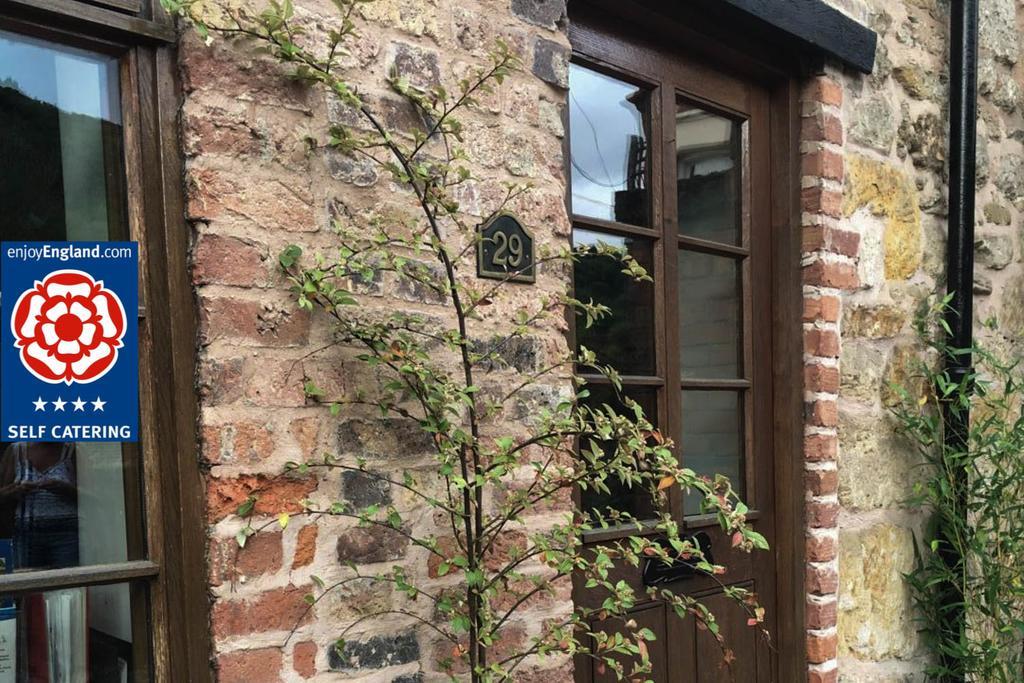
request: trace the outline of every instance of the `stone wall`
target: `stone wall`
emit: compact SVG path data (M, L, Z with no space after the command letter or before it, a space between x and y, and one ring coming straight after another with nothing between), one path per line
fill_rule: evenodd
M240 553L232 540L241 523L231 514L254 488L267 488L261 513L303 496L390 500L408 508L412 501L349 478L271 480L285 462L315 452L378 454L394 450L397 425L379 425L366 416L351 415L341 425L304 401L300 377L309 373L328 389L343 392L354 385L351 365L309 353L329 343L329 331L293 307L274 268L278 251L292 241L313 249L331 246L330 218L371 215L403 206L401 194L370 169L331 155L307 155L301 135L322 135L328 121L346 115L333 101L290 84L262 60L185 36L180 49L186 94L183 115L190 217L194 227L193 271L202 326L199 387L202 406L202 459L207 468L213 640L221 681L329 680L344 665L328 653L339 622L398 599L387 590L360 590L317 606L285 648L279 644L303 611L312 576L337 577L340 559L372 564L406 559L428 563L394 537L380 536L332 521L295 520L286 530L257 536ZM887 416L888 382L902 377L917 349L908 322L918 302L942 287L945 249L947 3L942 0L834 0L834 4L880 33L876 69L869 77L829 65L802 84L801 186L804 293L807 649L811 682L887 682L922 680L924 657L901 573L910 568L912 534L924 521L902 505L918 473L908 447L897 439ZM347 60L361 85L393 125L408 115L386 91L383 80L391 65L407 71L414 82L453 82L499 35L523 54L527 67L467 117L479 174L488 182L471 185L460 199L468 215L484 216L497 200L493 189L503 180L534 180L537 188L517 210L541 243L567 243L561 122L566 93L564 7L554 0L380 0L363 11L370 25ZM995 316L1001 341L1016 342L1024 332L1024 274L1020 214L1024 207L1024 122L1018 37L1024 16L1012 0L983 0L975 324ZM442 655L424 635L399 619L369 626L358 640L366 680L412 682L421 661L428 671ZM372 304L438 314L436 303L385 280L371 288ZM564 330L551 327L534 340L529 363L564 349ZM325 26L334 6L315 0L300 3L310 25ZM556 290L564 276L541 273L538 290ZM539 605L533 619L564 609L564 602ZM565 669L546 678L567 680Z
M837 495L822 499L839 503L835 529L826 535L838 543L834 566L838 571L837 610L837 662L811 668L823 680L881 683L923 680L924 657L906 587L900 576L913 566L912 537L925 520L903 504L920 474L910 448L896 436L886 408L893 399L888 383L906 379L909 361L920 352L909 324L919 301L944 287L945 257L948 106L948 3L941 0L841 2L839 7L879 33L875 72L869 76L833 71L833 78L843 91L843 102L836 112L846 135L832 149L843 157L842 171L827 184L841 194L829 208L827 224L840 232L848 249L835 259L856 269L856 283L841 293L835 328L841 337L840 376L837 406ZM1003 344L1020 341L1024 268L1021 264L1020 209L1024 208L1022 85L1019 30L1024 13L1013 0L982 0L976 232L975 328L993 317L999 322L992 341ZM811 530L812 548L819 532ZM823 466L809 464L812 473Z
M371 610L404 609L431 618L430 601L411 602L386 587L362 585L335 594L304 616L314 574L329 584L350 571L341 564L351 561L375 571L403 561L418 578L442 584L457 578L439 579L425 552L396 533L356 528L349 520L294 517L286 529L257 534L241 552L232 538L243 524L233 513L254 489L262 491L256 514L263 517L306 496L318 501L347 500L358 506L392 502L422 535L438 523L412 496L357 475L274 479L286 462L331 452L351 461L364 456L374 468L416 468L433 463L418 427L347 410L338 419L304 400L302 378L309 375L331 396L351 395L360 383L359 366L343 348L316 353L333 341L322 317L298 312L276 267L278 253L290 242L314 251L335 245L331 219L363 221L415 216L407 195L372 168L332 154L307 154L303 135L325 138L328 123L352 116L329 96L289 83L277 67L259 56L218 43L209 48L186 32L180 49L185 92L183 141L187 155L188 216L194 228L193 273L201 324L200 374L202 460L207 472L212 640L220 683L338 679L338 671L356 680L414 683L452 654L412 620L396 614L370 621L349 636L355 669L332 653L342 627ZM537 188L512 207L536 237L537 248L567 246L570 232L565 207L562 111L566 96L567 46L562 3L508 0L379 0L360 9L363 29L345 62L361 92L392 128L410 126L414 115L385 82L392 66L417 85L444 84L450 91L502 38L523 57L524 69L462 117L478 182L467 183L458 197L470 225L491 212L505 194L502 183L532 181ZM366 288L363 305L440 317L447 311L430 293L384 278ZM565 270L540 270L537 283L495 302L475 331L483 336L501 333L515 307L564 288ZM566 352L565 321L554 321L513 348L507 365L534 372ZM571 605L567 581L562 594L533 598L526 613L506 629L505 638L525 639ZM322 33L337 14L330 0L296 2L299 21ZM538 402L565 394L567 381L556 377L535 393ZM566 661L548 659L548 680L567 680ZM511 382L501 368L484 377L482 391ZM297 621L301 625L285 647L280 647ZM556 511L536 511L532 525ZM513 422L537 407L522 405Z

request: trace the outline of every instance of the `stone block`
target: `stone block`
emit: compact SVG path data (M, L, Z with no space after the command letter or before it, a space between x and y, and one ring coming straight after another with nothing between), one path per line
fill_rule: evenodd
M987 222L997 225L1006 226L1010 225L1012 221L1012 215L1010 211L1006 206L994 201L990 201L983 206L983 213Z
M440 67L437 53L431 50L427 50L411 44L396 41L390 46L391 58L391 66L398 77L405 77L411 85L424 89L440 84Z
M328 664L331 671L354 671L366 669L375 669L411 663L420 659L420 647L414 631L389 635L376 636L360 641L346 642L342 653L338 653L334 647L328 651Z
M369 473L351 470L343 471L342 478L343 495L346 500L358 509L362 509L372 505L384 506L390 504L392 499L391 484L380 477L388 475L376 473Z
M1019 210L1024 209L1024 158L1015 153L1006 153L999 159L995 170L996 174L994 180L996 185L1006 198Z
M908 322L909 312L898 306L890 304L854 304L845 307L843 313L842 333L844 337L886 338L897 336Z
M853 155L847 158L846 190L843 200L843 213L849 217L862 208L877 216L884 217L885 225L882 241L885 278L892 280L908 279L916 272L922 261L921 236L921 217L915 184L904 172L894 166L858 155Z
M840 361L841 376L840 397L844 399L869 403L876 401L879 395L885 364L879 361L885 357L886 351L885 347L873 342L848 338L843 345Z
M1017 30L1017 14L1016 7L1017 3L1013 0L989 0L979 4L979 44L999 61L1011 66L1016 63L1019 58L1019 34Z
M849 111L850 120L847 132L848 140L885 153L889 153L896 138L898 124L894 106L882 95L866 97L852 104Z
M337 542L337 556L340 563L369 564L402 559L409 544L409 539L397 531L375 524L371 524L365 527L354 527L339 534Z
M433 451L433 445L429 435L422 430L416 421L401 419L372 420L354 419L339 423L337 434L339 454L353 454L372 459L385 459L392 462L396 458L428 454Z
M912 495L915 482L920 481L923 474L919 458L911 445L898 437L891 419L875 411L862 409L843 403L839 413L839 478L838 489L839 501L846 510L868 510L901 506Z
M1013 261L1013 243L1011 238L1007 235L988 234L976 239L975 244L975 254L977 261L980 265L993 270L1002 270Z
M563 22L566 14L566 0L512 0L511 5L512 14L529 23L547 28L552 29Z
M570 52L565 46L560 43L538 37L534 45L532 73L543 81L560 88L568 88L568 68Z
M910 529L885 523L862 529L848 529L840 531L840 578L838 624L839 655L864 660L904 659L913 654L917 646L916 625L914 621L909 590L901 576L913 568L913 539Z

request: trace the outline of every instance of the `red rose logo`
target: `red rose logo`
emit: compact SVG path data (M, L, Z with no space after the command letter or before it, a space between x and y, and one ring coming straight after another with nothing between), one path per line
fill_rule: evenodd
M50 273L32 288L23 292L15 304L11 324L22 363L35 377L49 383L88 383L99 379L115 364L126 328L126 314L118 296L86 273L75 270L61 270Z

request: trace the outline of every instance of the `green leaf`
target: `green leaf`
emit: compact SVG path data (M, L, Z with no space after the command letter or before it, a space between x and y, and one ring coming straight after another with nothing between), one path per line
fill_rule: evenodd
M285 269L291 268L301 256L303 250L298 246L293 244L288 246L279 254L279 264Z
M243 518L249 516L252 512L257 501L257 496L249 496L243 503L239 505L236 511L236 515Z

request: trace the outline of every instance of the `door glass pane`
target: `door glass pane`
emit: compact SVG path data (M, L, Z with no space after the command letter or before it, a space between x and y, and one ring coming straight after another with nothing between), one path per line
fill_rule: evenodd
M683 466L712 479L717 473L726 476L740 495L744 496L744 448L742 392L732 391L715 391L687 390L682 392L682 442ZM684 515L700 514L701 497L691 491L684 499Z
M28 683L80 682L129 683L148 679L148 655L144 619L139 619L146 597L143 588L127 584L63 589L29 594L0 602L0 679Z
M651 282L638 282L622 273L622 264L613 257L593 254L582 256L575 265L574 274L575 298L585 302L592 300L609 308L611 312L587 328L583 316L576 317L576 343L595 352L599 363L611 365L624 375L655 375L654 314L654 289ZM575 229L573 233L574 247L581 247L601 243L624 249L643 267L653 274L652 244L650 240Z
M117 59L0 31L0 241L104 240L128 237ZM25 441L0 442L0 550L9 549L13 571L112 563L144 557L142 525L139 450L132 444ZM72 384L62 406L42 404L38 410L88 410L95 396Z
M572 212L578 215L642 226L649 226L649 155L648 151L649 93L639 87L575 64L571 64L569 76Z
M609 494L590 490L582 491L582 507L586 510L599 510L604 511L609 508L622 512L627 512L640 519L652 518L654 509L652 500L645 490L629 486L617 479L609 478L606 482L610 490ZM613 388L608 385L589 384L587 388L591 394L585 403L595 409L605 404L610 406L619 414L633 415L631 411L625 407ZM632 387L622 389L627 396L641 405L648 420L657 426L657 412L656 389L644 387Z
M680 249L678 275L680 315L679 319L682 377L714 379L741 377L743 372L741 359L743 344L742 329L741 262L734 258L717 256Z
M730 244L740 244L742 239L742 124L681 101L678 106L676 116L676 155L679 231L681 235Z

